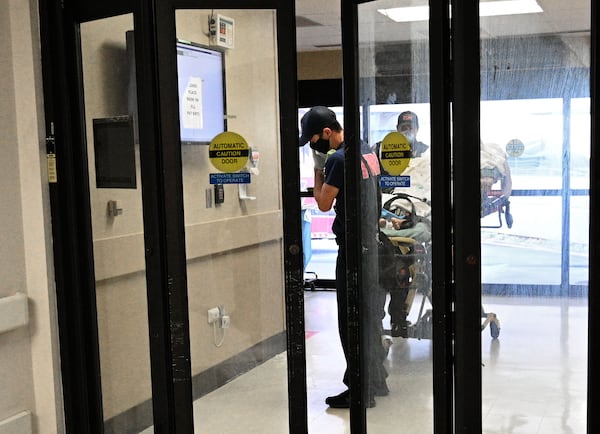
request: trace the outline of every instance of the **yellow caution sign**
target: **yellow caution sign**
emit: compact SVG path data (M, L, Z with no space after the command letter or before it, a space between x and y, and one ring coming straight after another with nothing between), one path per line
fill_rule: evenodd
M382 168L386 170L391 176L398 176L407 168L412 154L412 149L411 145L404 135L398 132L392 132L387 134L381 143L380 150L380 160Z
M248 144L244 138L238 134L233 132L223 132L214 137L209 146L209 156L211 164L217 169L223 172L236 172L245 167L249 157L249 148Z

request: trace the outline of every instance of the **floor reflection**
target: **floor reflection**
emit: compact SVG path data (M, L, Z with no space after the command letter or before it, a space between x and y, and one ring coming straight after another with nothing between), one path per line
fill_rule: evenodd
M486 309L497 313L502 325L499 339L492 339L488 328L482 333L483 417L483 434L545 434L585 432L587 364L587 301L580 299L556 299L484 297ZM195 417L196 433L240 433L280 434L288 432L286 373L286 356L282 354L195 402ZM377 398L376 407L367 410L369 434L386 433L420 434L433 433L432 365L432 342L427 340L395 338L387 358L389 396ZM341 379L345 365L336 328L335 291L306 291L305 296L307 341L307 374L309 434L349 434L348 410L329 409L324 401L327 396L341 391Z

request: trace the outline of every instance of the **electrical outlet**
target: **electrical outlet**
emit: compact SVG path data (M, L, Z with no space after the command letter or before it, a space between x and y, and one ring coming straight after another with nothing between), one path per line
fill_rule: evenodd
M230 319L229 315L223 315L221 318L221 328L225 329L230 327Z
M211 324L220 319L220 311L218 307L216 307L208 310L208 323Z

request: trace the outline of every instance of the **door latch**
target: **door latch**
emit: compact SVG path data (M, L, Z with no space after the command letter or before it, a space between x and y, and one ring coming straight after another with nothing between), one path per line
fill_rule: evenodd
M110 217L115 217L122 214L123 213L123 209L121 208L116 200L109 200L107 204L107 215Z

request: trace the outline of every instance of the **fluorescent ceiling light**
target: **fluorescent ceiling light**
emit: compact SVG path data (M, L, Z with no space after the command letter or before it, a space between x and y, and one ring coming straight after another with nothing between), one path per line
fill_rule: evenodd
M378 12L388 17L394 21L399 22L428 21L429 17L429 6L414 6L412 7L402 7L386 9L378 9Z
M537 4L536 0L506 0L502 1L498 1L480 2L479 6L480 12L480 16L490 16L511 15L535 13L542 13L543 11L541 7Z
M492 1L480 2L479 6L480 16L490 16L511 15L535 13L539 13L543 12L542 8L537 4L536 0L501 0L499 1ZM404 7L385 9L378 9L378 12L397 22L427 21L429 18L429 6L413 6L411 7Z

